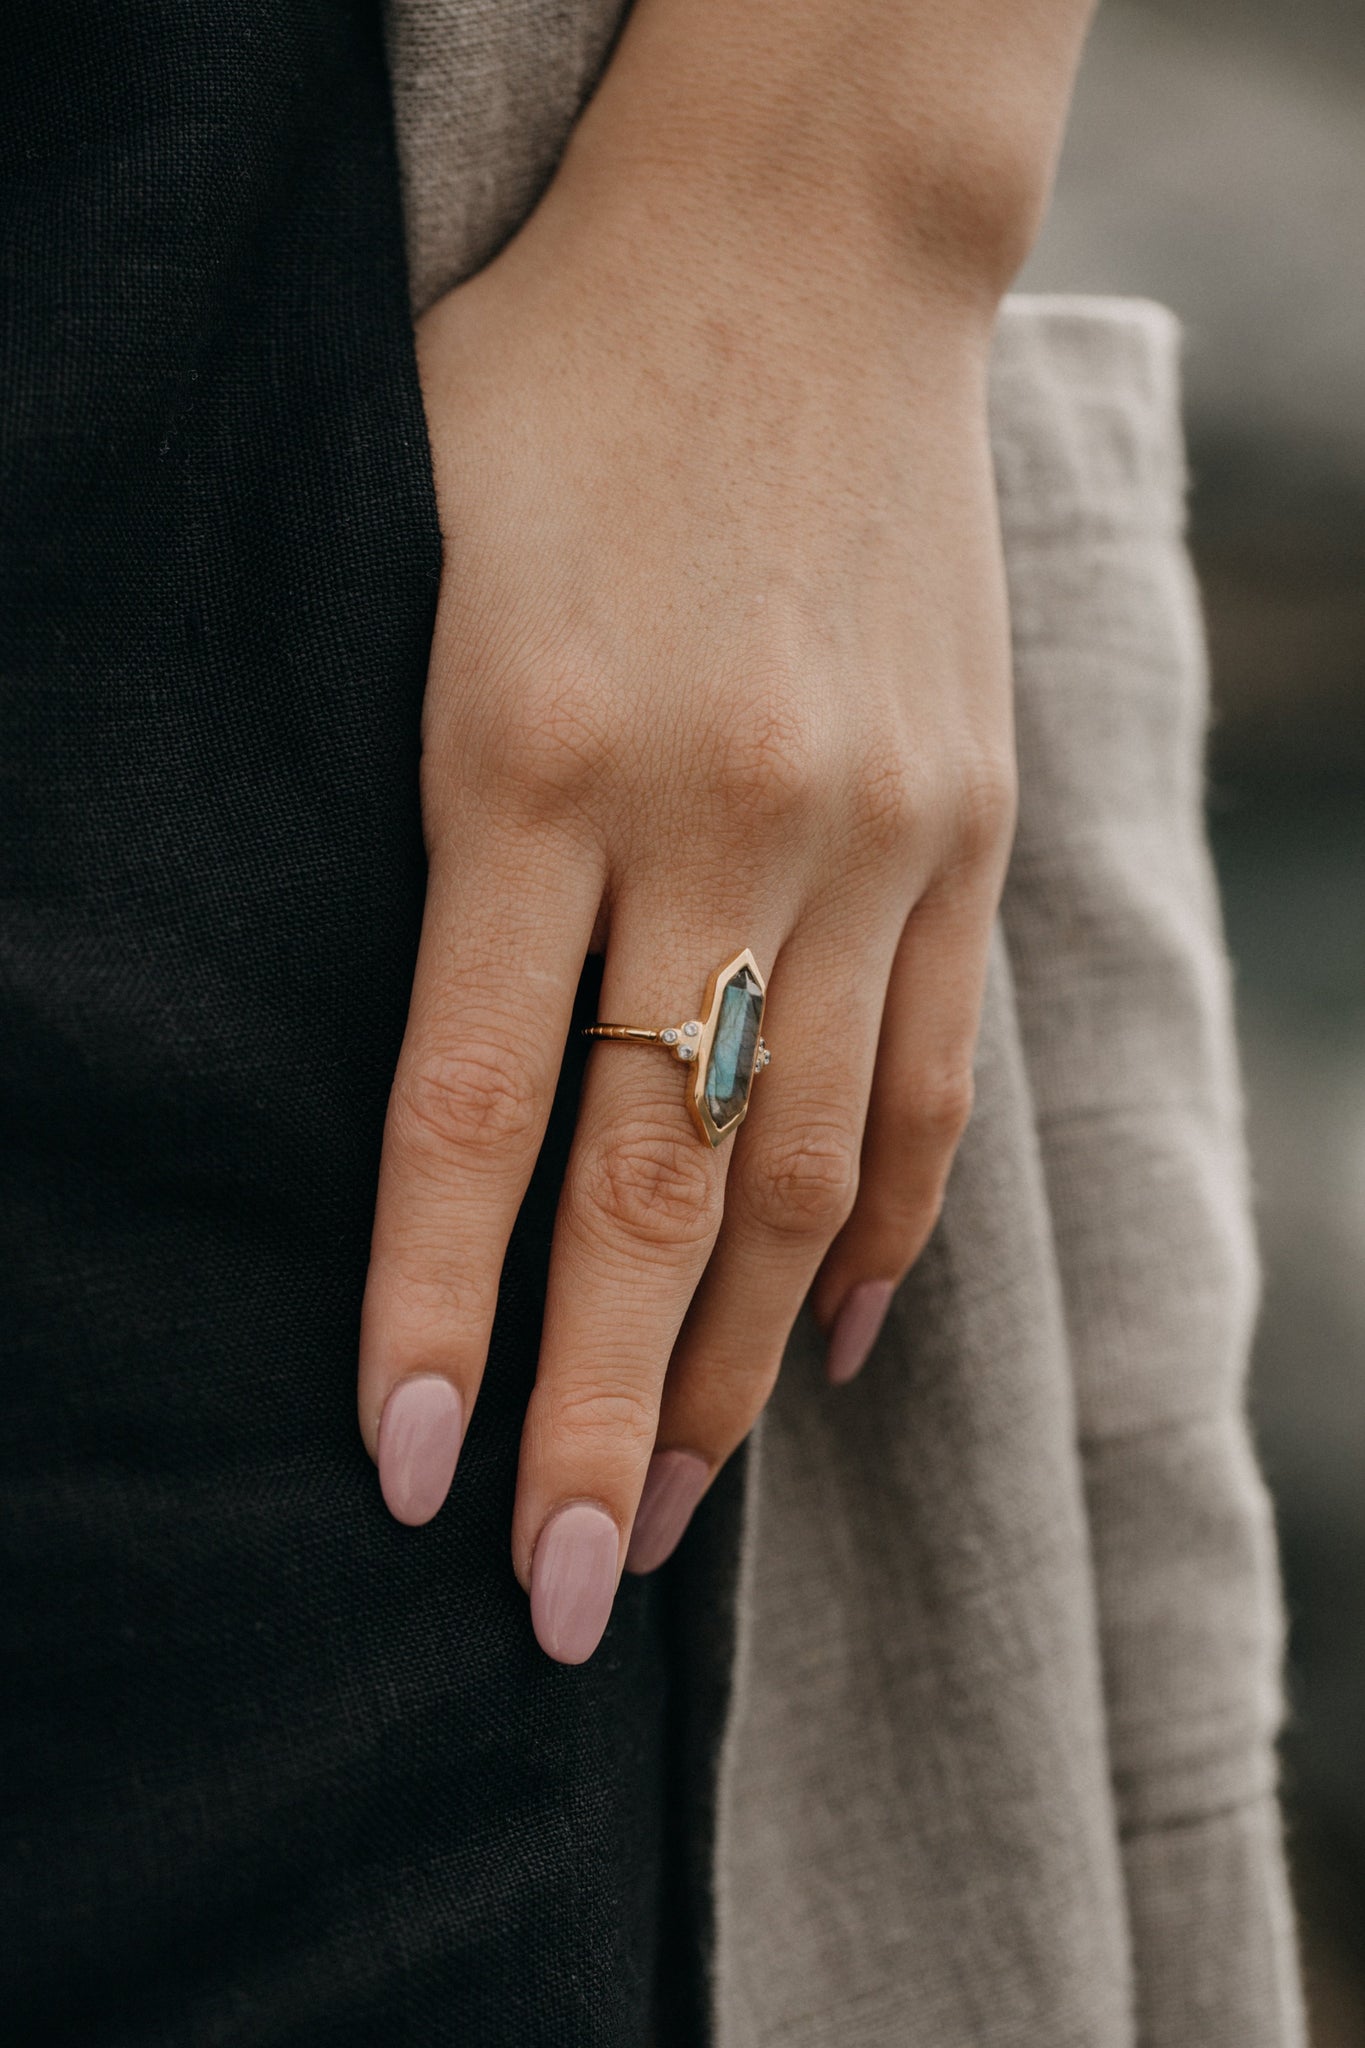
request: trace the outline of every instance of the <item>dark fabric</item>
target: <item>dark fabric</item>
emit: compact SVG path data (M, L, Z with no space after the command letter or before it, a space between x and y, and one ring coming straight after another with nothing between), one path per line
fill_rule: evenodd
M533 1368L552 1211L582 1060L571 1055L549 1144L510 1254L490 1366L450 1504L424 1531L388 1518L354 1423L355 1347L385 1097L402 1030L425 881L416 784L419 713L440 549L410 333L377 9L358 0L49 1L7 18L0 74L4 523L0 602L3 960L0 988L0 1301L6 1362L0 1550L5 1805L0 2033L17 2047L200 2048L200 2044L634 2048L644 2037L660 1900L668 1660L658 1584L626 1579L604 1648L581 1670L558 1668L537 1650L507 1552L519 1427Z
M722 1742L729 1717L738 1631L739 1575L750 1449L746 1441L719 1472L676 1553L657 1575L670 1676L666 1728L666 1793L658 2012L653 2048L707 2048L717 2033L713 1994L717 1939L716 1861Z

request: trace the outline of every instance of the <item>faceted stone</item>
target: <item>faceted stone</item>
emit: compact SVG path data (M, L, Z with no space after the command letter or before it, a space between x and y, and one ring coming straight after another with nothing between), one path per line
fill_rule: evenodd
M753 1076L763 1005L763 990L751 969L745 966L736 971L724 987L704 1080L704 1093L709 1113L718 1127L728 1124L746 1105Z

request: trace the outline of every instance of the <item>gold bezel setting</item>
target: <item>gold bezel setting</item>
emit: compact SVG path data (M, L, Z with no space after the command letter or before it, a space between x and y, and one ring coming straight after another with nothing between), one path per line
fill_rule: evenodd
M693 1020L701 1025L687 1105L698 1128L711 1146L715 1146L746 1117L750 1103L753 1080L771 1058L760 1034L766 1002L766 983L751 949L746 948L711 972L707 983L699 1019ZM726 987L742 968L748 968L758 984L761 998L754 1060L742 1108L721 1125L716 1123L706 1098L706 1081Z
M743 1120L750 1105L753 1079L771 1062L771 1053L760 1033L766 1006L766 981L751 950L746 947L713 970L707 981L700 1015L660 1029L604 1023L583 1027L585 1036L608 1040L656 1043L662 1046L691 1070L687 1106L700 1135L713 1148ZM746 1080L741 1108L722 1122L717 1122L708 1099L707 1082L728 986L743 969L756 981L759 1001L753 1060ZM755 991L748 988L743 995L751 998Z

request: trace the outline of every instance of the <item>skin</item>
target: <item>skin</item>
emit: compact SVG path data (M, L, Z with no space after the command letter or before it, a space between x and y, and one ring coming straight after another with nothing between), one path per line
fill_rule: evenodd
M761 1412L804 1297L826 1332L859 1282L900 1280L928 1239L969 1109L976 1021L1015 811L1008 632L985 410L992 320L1042 215L1088 9L1074 0L640 0L547 196L497 260L426 313L417 340L447 552L423 721L422 797L430 880L409 1022L390 1100L361 1337L358 1415L373 1456L386 1399L410 1375L446 1377L474 1407L507 1242L544 1130L585 954L605 951L602 1017L659 1024L694 1014L711 967L749 944L769 981L765 1034L775 1053L744 1124L715 1151L700 1142L684 1105L686 1075L654 1049L594 1048L556 1226L538 1376L525 1423L511 1536L512 1569L528 1591L540 1533L564 1502L598 1503L617 1525L620 1574L652 1452L686 1448L716 1472Z

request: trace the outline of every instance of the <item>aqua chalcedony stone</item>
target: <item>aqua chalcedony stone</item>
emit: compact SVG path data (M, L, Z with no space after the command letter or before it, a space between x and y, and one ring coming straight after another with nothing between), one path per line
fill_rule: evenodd
M745 966L736 971L724 987L704 1080L704 1095L709 1112L717 1127L726 1125L745 1108L753 1077L764 998L762 987L750 968Z

